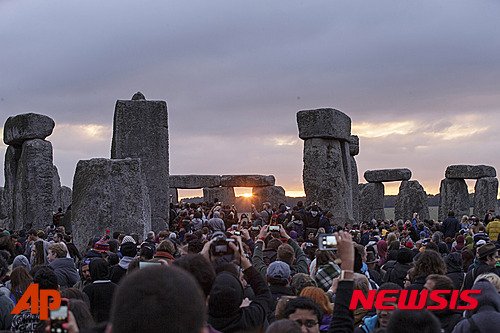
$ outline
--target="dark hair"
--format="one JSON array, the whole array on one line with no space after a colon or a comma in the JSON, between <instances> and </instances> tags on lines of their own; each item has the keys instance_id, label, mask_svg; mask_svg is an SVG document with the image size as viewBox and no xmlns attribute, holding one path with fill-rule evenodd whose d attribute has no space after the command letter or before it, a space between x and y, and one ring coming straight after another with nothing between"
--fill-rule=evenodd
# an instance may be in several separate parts
<instances>
[{"instance_id":1,"label":"dark hair","mask_svg":"<svg viewBox=\"0 0 500 333\"><path fill-rule=\"evenodd\" d=\"M276 238L273 238L269 240L266 245L266 248L270 248L275 250L277 251L280 245L284 244L283 243L280 239Z\"/></svg>"},{"instance_id":2,"label":"dark hair","mask_svg":"<svg viewBox=\"0 0 500 333\"><path fill-rule=\"evenodd\" d=\"M202 251L204 245L202 241L196 238L188 242L188 253L195 254L201 252L201 249Z\"/></svg>"},{"instance_id":3,"label":"dark hair","mask_svg":"<svg viewBox=\"0 0 500 333\"><path fill-rule=\"evenodd\" d=\"M34 257L33 266L42 265L46 264L45 263L45 253L44 242L41 240L39 240L33 243L33 247L35 247L36 253Z\"/></svg>"},{"instance_id":4,"label":"dark hair","mask_svg":"<svg viewBox=\"0 0 500 333\"><path fill-rule=\"evenodd\" d=\"M420 310L397 310L393 312L390 318L386 329L386 333L397 333L401 332L412 333L441 333L441 326L439 320L428 310L422 309Z\"/></svg>"},{"instance_id":5,"label":"dark hair","mask_svg":"<svg viewBox=\"0 0 500 333\"><path fill-rule=\"evenodd\" d=\"M113 328L113 333L130 332L162 332L166 331L174 333L199 333L205 324L206 316L205 297L195 279L183 269L173 266L156 266L138 270L124 277L114 294L111 312L111 321Z\"/></svg>"},{"instance_id":6,"label":"dark hair","mask_svg":"<svg viewBox=\"0 0 500 333\"><path fill-rule=\"evenodd\" d=\"M280 260L290 265L290 266L294 263L295 253L291 245L287 244L288 243L283 243L278 247L277 254L277 260Z\"/></svg>"},{"instance_id":7,"label":"dark hair","mask_svg":"<svg viewBox=\"0 0 500 333\"><path fill-rule=\"evenodd\" d=\"M118 240L114 239L110 239L109 241L108 239L109 248L110 252L116 252L117 249L118 251L119 244Z\"/></svg>"},{"instance_id":8,"label":"dark hair","mask_svg":"<svg viewBox=\"0 0 500 333\"><path fill-rule=\"evenodd\" d=\"M416 276L435 274L439 274L444 275L446 272L446 265L441 256L437 252L433 251L426 250L421 252L415 264Z\"/></svg>"},{"instance_id":9,"label":"dark hair","mask_svg":"<svg viewBox=\"0 0 500 333\"><path fill-rule=\"evenodd\" d=\"M11 290L17 303L21 297L30 285L33 280L24 266L19 266L14 269L10 275L11 286ZM3 261L3 257L0 261Z\"/></svg>"},{"instance_id":10,"label":"dark hair","mask_svg":"<svg viewBox=\"0 0 500 333\"><path fill-rule=\"evenodd\" d=\"M152 245L148 243L143 243L141 246L140 253L140 257L142 257L147 260L151 260L153 258L154 254L154 250Z\"/></svg>"},{"instance_id":11,"label":"dark hair","mask_svg":"<svg viewBox=\"0 0 500 333\"><path fill-rule=\"evenodd\" d=\"M437 244L433 242L428 242L425 247L425 250L428 251L432 251L439 252L439 248Z\"/></svg>"},{"instance_id":12,"label":"dark hair","mask_svg":"<svg viewBox=\"0 0 500 333\"><path fill-rule=\"evenodd\" d=\"M52 289L57 290L59 286L58 281L57 275L54 272L53 268L49 266L43 266L39 269L38 269L33 279L34 283L38 283L40 289Z\"/></svg>"},{"instance_id":13,"label":"dark hair","mask_svg":"<svg viewBox=\"0 0 500 333\"><path fill-rule=\"evenodd\" d=\"M89 306L83 301L78 299L72 299L69 303L69 310L72 312L75 319L78 327L80 331L94 328L95 324L94 320L89 310Z\"/></svg>"},{"instance_id":14,"label":"dark hair","mask_svg":"<svg viewBox=\"0 0 500 333\"><path fill-rule=\"evenodd\" d=\"M436 274L432 274L428 276L427 277L426 281L430 280L434 282L434 286L432 290L453 290L455 289L453 281L447 276L443 275ZM446 298L444 299L450 300L452 296L450 292L449 294L442 294L441 297Z\"/></svg>"},{"instance_id":15,"label":"dark hair","mask_svg":"<svg viewBox=\"0 0 500 333\"><path fill-rule=\"evenodd\" d=\"M173 261L173 265L180 267L189 272L196 279L203 291L206 298L209 295L216 277L216 275L213 267L202 255L198 254L189 254Z\"/></svg>"},{"instance_id":16,"label":"dark hair","mask_svg":"<svg viewBox=\"0 0 500 333\"><path fill-rule=\"evenodd\" d=\"M284 317L287 318L297 310L297 309L312 310L317 317L318 323L322 323L323 312L320 306L308 297L300 296L289 300L286 305L284 311Z\"/></svg>"},{"instance_id":17,"label":"dark hair","mask_svg":"<svg viewBox=\"0 0 500 333\"><path fill-rule=\"evenodd\" d=\"M289 319L282 319L274 322L267 328L266 333L302 333L301 326L298 325L298 323Z\"/></svg>"}]
</instances>

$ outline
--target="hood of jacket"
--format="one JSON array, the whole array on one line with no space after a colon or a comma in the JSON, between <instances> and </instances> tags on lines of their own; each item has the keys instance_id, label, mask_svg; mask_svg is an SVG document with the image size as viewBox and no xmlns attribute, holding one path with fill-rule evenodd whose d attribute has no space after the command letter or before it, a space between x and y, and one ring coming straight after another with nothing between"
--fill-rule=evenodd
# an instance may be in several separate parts
<instances>
[{"instance_id":1,"label":"hood of jacket","mask_svg":"<svg viewBox=\"0 0 500 333\"><path fill-rule=\"evenodd\" d=\"M108 280L109 278L109 267L107 262L103 259L96 259L92 261L91 261L89 266L91 278L93 282L97 280Z\"/></svg>"},{"instance_id":2,"label":"hood of jacket","mask_svg":"<svg viewBox=\"0 0 500 333\"><path fill-rule=\"evenodd\" d=\"M450 273L463 272L462 256L461 253L453 252L448 255L445 259L446 267L447 269L447 273Z\"/></svg>"},{"instance_id":3,"label":"hood of jacket","mask_svg":"<svg viewBox=\"0 0 500 333\"><path fill-rule=\"evenodd\" d=\"M477 312L491 310L491 311L500 312L500 296L497 290L490 282L485 279L482 279L473 285L472 290L479 290L482 292L479 294L475 294L469 295L478 301L478 306L474 309L466 311L466 318L470 317Z\"/></svg>"},{"instance_id":4,"label":"hood of jacket","mask_svg":"<svg viewBox=\"0 0 500 333\"><path fill-rule=\"evenodd\" d=\"M208 306L209 316L220 319L230 319L240 312L240 306L244 297L244 290L239 280L232 274L228 272L222 272L217 276L211 291Z\"/></svg>"}]
</instances>

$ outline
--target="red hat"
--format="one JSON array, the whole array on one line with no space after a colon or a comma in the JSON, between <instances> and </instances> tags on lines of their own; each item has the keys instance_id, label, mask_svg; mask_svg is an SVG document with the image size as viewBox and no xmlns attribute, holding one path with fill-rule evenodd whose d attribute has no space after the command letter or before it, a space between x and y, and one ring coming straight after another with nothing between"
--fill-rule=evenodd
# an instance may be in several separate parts
<instances>
[{"instance_id":1,"label":"red hat","mask_svg":"<svg viewBox=\"0 0 500 333\"><path fill-rule=\"evenodd\" d=\"M406 244L406 248L412 249L414 246L412 242L410 241L409 240Z\"/></svg>"}]
</instances>

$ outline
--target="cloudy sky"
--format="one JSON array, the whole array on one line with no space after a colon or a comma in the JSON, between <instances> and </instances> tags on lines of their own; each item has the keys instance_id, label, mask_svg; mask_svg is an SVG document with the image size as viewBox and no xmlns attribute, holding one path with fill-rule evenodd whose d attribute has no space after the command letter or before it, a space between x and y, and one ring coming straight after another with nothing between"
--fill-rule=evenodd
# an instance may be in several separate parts
<instances>
[{"instance_id":1,"label":"cloudy sky","mask_svg":"<svg viewBox=\"0 0 500 333\"><path fill-rule=\"evenodd\" d=\"M71 186L77 160L110 156L114 105L117 99L128 99L139 90L149 99L168 101L171 174L273 174L290 196L302 193L302 156L303 142L299 139L295 115L299 110L329 107L341 110L352 118L352 133L360 136L360 153L357 157L360 179L367 169L408 167L429 193L437 193L447 164L488 164L500 169L500 37L500 1L352 1L123 1L36 1L1 0L0 7L0 114L4 122L8 116L30 112L45 114L56 120L56 127L49 139L54 146L54 159L64 185ZM399 184L386 184L386 194L396 194ZM198 194L202 191L182 191L181 195ZM0 153L2 165L6 146L2 144Z\"/></svg>"}]
</instances>

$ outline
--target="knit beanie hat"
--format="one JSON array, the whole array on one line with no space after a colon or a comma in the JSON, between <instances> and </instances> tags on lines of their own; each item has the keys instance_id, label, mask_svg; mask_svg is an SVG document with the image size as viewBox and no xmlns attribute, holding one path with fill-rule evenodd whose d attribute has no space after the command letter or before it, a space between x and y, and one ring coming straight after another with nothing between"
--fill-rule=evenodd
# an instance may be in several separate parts
<instances>
[{"instance_id":1,"label":"knit beanie hat","mask_svg":"<svg viewBox=\"0 0 500 333\"><path fill-rule=\"evenodd\" d=\"M135 257L137 253L137 249L135 241L132 237L127 235L123 238L122 243L120 249L120 251L123 256L134 257Z\"/></svg>"}]
</instances>

